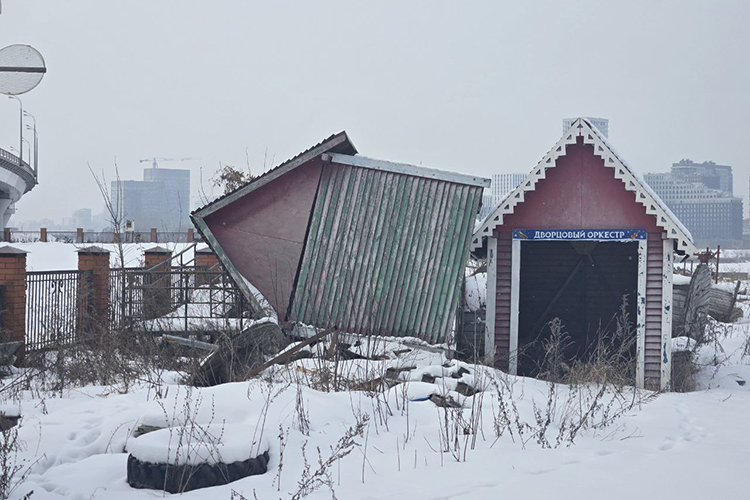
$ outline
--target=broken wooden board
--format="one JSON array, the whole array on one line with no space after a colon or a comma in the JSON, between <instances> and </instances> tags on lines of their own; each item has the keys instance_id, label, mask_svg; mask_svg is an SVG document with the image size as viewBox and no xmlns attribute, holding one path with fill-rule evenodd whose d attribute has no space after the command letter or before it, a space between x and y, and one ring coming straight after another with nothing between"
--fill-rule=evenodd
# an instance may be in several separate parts
<instances>
[{"instance_id":1,"label":"broken wooden board","mask_svg":"<svg viewBox=\"0 0 750 500\"><path fill-rule=\"evenodd\" d=\"M712 273L707 265L701 264L695 270L689 284L674 284L673 289L673 314L672 337L685 336L700 340L704 334L707 321L712 285Z\"/></svg>"},{"instance_id":2,"label":"broken wooden board","mask_svg":"<svg viewBox=\"0 0 750 500\"><path fill-rule=\"evenodd\" d=\"M711 288L708 314L718 321L726 323L731 322L741 282L737 281L735 287L731 289L715 286Z\"/></svg>"}]
</instances>

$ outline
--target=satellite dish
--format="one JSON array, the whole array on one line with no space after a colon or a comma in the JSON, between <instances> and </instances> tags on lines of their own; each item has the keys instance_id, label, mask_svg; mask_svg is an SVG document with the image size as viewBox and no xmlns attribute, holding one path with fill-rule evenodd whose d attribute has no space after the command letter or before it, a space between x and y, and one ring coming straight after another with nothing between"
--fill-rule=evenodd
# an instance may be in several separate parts
<instances>
[{"instance_id":1,"label":"satellite dish","mask_svg":"<svg viewBox=\"0 0 750 500\"><path fill-rule=\"evenodd\" d=\"M13 95L23 94L35 88L40 82L46 72L44 59L38 51L29 45L16 44L0 49L0 94Z\"/></svg>"}]
</instances>

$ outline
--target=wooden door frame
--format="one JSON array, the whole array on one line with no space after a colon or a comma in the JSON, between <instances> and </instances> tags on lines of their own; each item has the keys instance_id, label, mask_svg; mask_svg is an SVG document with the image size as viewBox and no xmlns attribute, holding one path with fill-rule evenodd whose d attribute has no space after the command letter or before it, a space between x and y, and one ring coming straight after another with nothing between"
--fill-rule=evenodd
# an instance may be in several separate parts
<instances>
[{"instance_id":1,"label":"wooden door frame","mask_svg":"<svg viewBox=\"0 0 750 500\"><path fill-rule=\"evenodd\" d=\"M637 346L636 387L644 388L645 363L646 275L647 239L639 239L638 244L638 271L636 306L637 313L636 322ZM511 286L510 309L510 334L509 363L508 370L510 374L517 375L518 365L518 334L520 315L519 306L521 259L521 243L534 243L533 239L524 241L513 237L511 247ZM497 238L490 238L488 242L487 327L485 343L487 356L494 355L495 308L496 296L496 264ZM665 290L667 278L671 287L671 273L665 272ZM612 242L618 240L591 240L589 241ZM571 240L543 240L563 242ZM665 366L662 371L669 370L669 366ZM669 343L665 342L665 352ZM662 386L664 383L664 375L662 375ZM665 250L665 262L668 256ZM671 359L671 345L669 355ZM671 317L666 320L671 322Z\"/></svg>"}]
</instances>

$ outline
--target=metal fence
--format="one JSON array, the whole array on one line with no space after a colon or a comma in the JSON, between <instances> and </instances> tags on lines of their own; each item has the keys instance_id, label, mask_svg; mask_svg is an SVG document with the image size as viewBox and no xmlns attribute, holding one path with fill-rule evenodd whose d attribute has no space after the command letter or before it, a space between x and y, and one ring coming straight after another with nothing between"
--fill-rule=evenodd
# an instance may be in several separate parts
<instances>
[{"instance_id":1,"label":"metal fence","mask_svg":"<svg viewBox=\"0 0 750 500\"><path fill-rule=\"evenodd\" d=\"M200 331L208 332L228 329L243 328L249 310L246 300L229 275L219 266L205 269L188 266L173 268L158 266L152 269L134 268L119 268L110 270L110 324L112 328L122 329L181 332Z\"/></svg>"},{"instance_id":2,"label":"metal fence","mask_svg":"<svg viewBox=\"0 0 750 500\"><path fill-rule=\"evenodd\" d=\"M47 230L47 241L51 242L74 243L103 244L112 244L118 241L117 235L111 231L85 231L80 234L76 231ZM187 243L189 239L187 232L157 232L156 238L153 242L151 232L137 232L127 231L119 234L119 241L126 243ZM23 243L38 242L42 239L40 230L30 231L10 230L10 238L8 242ZM203 242L202 235L196 231L193 235L193 242ZM0 241L5 241L6 235L0 233Z\"/></svg>"},{"instance_id":3,"label":"metal fence","mask_svg":"<svg viewBox=\"0 0 750 500\"><path fill-rule=\"evenodd\" d=\"M109 290L109 328L122 330L184 333L201 332L209 335L222 331L242 329L251 313L245 297L227 273L219 265L209 268L204 268L187 265L172 268L165 264L151 269L135 268L110 269ZM26 350L52 348L71 343L80 335L90 330L94 303L95 305L93 271L58 271L26 272ZM4 290L0 286L0 309ZM0 312L0 327L3 318Z\"/></svg>"},{"instance_id":4,"label":"metal fence","mask_svg":"<svg viewBox=\"0 0 750 500\"><path fill-rule=\"evenodd\" d=\"M26 285L26 349L33 350L67 344L74 341L84 318L90 306L92 281L92 271L69 270L71 271L62 271L27 272Z\"/></svg>"}]
</instances>

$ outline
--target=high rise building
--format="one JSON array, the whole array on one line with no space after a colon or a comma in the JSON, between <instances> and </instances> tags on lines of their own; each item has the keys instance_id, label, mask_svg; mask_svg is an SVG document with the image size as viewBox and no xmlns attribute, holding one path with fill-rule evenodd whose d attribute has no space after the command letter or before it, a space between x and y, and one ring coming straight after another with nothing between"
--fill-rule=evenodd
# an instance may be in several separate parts
<instances>
[{"instance_id":1,"label":"high rise building","mask_svg":"<svg viewBox=\"0 0 750 500\"><path fill-rule=\"evenodd\" d=\"M516 188L526 178L526 174L518 173L506 173L504 174L493 174L491 178L491 184L490 191L492 198L493 205L497 205L505 196Z\"/></svg>"},{"instance_id":2,"label":"high rise building","mask_svg":"<svg viewBox=\"0 0 750 500\"><path fill-rule=\"evenodd\" d=\"M190 207L190 171L183 169L172 169L156 167L144 169L142 181L124 180L112 182L112 191L113 203L118 209L123 219L133 221L135 231L143 232L155 228L161 231L183 231L190 227L189 217Z\"/></svg>"},{"instance_id":3,"label":"high rise building","mask_svg":"<svg viewBox=\"0 0 750 500\"><path fill-rule=\"evenodd\" d=\"M72 216L75 221L75 228L81 228L88 229L92 228L92 210L89 208L82 208L73 212Z\"/></svg>"},{"instance_id":4,"label":"high rise building","mask_svg":"<svg viewBox=\"0 0 750 500\"><path fill-rule=\"evenodd\" d=\"M608 138L608 134L609 120L604 118L585 117L589 122L593 125L603 134L605 138ZM567 119L563 119L563 134L567 131L578 118L569 118Z\"/></svg>"},{"instance_id":5,"label":"high rise building","mask_svg":"<svg viewBox=\"0 0 750 500\"><path fill-rule=\"evenodd\" d=\"M717 245L728 246L739 245L742 239L742 228L743 206L741 198L733 197L731 191L732 176L731 167L721 166L717 171L711 167L716 165L709 161L702 164L694 164L687 159L673 165L671 173L651 173L644 176L647 183L653 189L691 233L695 242L698 247L708 246L713 247Z\"/></svg>"},{"instance_id":6,"label":"high rise building","mask_svg":"<svg viewBox=\"0 0 750 500\"><path fill-rule=\"evenodd\" d=\"M683 181L690 182L697 182L702 184L709 188L716 189L733 195L733 180L732 167L725 165L719 165L712 161L708 161L698 164L689 159L684 159L679 162L672 164L672 173Z\"/></svg>"},{"instance_id":7,"label":"high rise building","mask_svg":"<svg viewBox=\"0 0 750 500\"><path fill-rule=\"evenodd\" d=\"M485 189L482 200L482 208L480 211L479 218L482 219L488 215L502 200L508 194L516 188L526 178L526 174L514 173L508 173L504 174L493 174L491 177L491 188Z\"/></svg>"}]
</instances>

